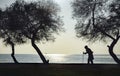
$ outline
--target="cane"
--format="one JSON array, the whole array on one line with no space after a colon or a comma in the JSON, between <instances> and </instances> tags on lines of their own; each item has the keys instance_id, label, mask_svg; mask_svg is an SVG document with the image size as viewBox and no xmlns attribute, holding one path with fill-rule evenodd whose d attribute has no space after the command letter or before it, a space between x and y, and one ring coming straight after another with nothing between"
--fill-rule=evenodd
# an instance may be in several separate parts
<instances>
[{"instance_id":1,"label":"cane","mask_svg":"<svg viewBox=\"0 0 120 76\"><path fill-rule=\"evenodd\" d=\"M82 63L84 63L84 53L83 51L82 59Z\"/></svg>"}]
</instances>

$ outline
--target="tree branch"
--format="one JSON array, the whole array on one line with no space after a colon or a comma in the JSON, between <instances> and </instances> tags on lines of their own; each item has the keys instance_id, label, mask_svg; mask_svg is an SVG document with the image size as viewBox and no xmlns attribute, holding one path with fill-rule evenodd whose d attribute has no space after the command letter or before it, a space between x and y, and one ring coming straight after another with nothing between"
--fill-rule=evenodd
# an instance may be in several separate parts
<instances>
[{"instance_id":1,"label":"tree branch","mask_svg":"<svg viewBox=\"0 0 120 76\"><path fill-rule=\"evenodd\" d=\"M108 34L104 31L96 26L93 26L100 31L102 33L107 36L113 40L115 40L115 38Z\"/></svg>"},{"instance_id":2,"label":"tree branch","mask_svg":"<svg viewBox=\"0 0 120 76\"><path fill-rule=\"evenodd\" d=\"M117 37L120 38L120 35Z\"/></svg>"}]
</instances>

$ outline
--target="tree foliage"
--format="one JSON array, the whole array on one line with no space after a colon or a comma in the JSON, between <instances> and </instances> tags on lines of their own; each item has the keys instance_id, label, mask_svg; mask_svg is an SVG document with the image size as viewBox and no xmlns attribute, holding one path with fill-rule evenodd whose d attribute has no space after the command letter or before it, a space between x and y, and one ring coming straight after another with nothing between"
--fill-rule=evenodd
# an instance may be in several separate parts
<instances>
[{"instance_id":1,"label":"tree foliage","mask_svg":"<svg viewBox=\"0 0 120 76\"><path fill-rule=\"evenodd\" d=\"M82 20L86 19L90 17L91 17L93 11L93 9L95 13L99 14L99 13L102 9L102 8L105 4L107 1L108 0L74 0L72 3L73 13L73 17L79 20L80 19L82 18ZM98 10L99 10L99 11L98 12Z\"/></svg>"},{"instance_id":2,"label":"tree foliage","mask_svg":"<svg viewBox=\"0 0 120 76\"><path fill-rule=\"evenodd\" d=\"M99 39L103 39L104 41L104 35L102 35L102 34L99 30L95 28L95 23L96 25L97 19L100 19L98 18L103 17L107 7L106 5L108 0L74 0L73 4L72 2L73 12L73 16L77 21L77 23L75 27L77 37L82 37L88 39L90 41L95 41Z\"/></svg>"},{"instance_id":3,"label":"tree foliage","mask_svg":"<svg viewBox=\"0 0 120 76\"><path fill-rule=\"evenodd\" d=\"M51 34L53 33L57 33L63 29L62 27L63 23L60 16L58 14L59 10L60 12L58 5L51 1L47 0L46 1L40 0L42 1L34 2L30 2L28 3L24 1L17 1L14 3L9 7L8 6L4 12L4 18L2 22L2 24L4 31L2 31L3 36L6 37L7 37L4 33L11 35L15 35L10 37L16 38L12 40L15 40L16 39L15 43L16 42L21 42L19 43L26 41L23 39L25 39L24 35L25 36L30 39L32 38L33 34L35 34L35 40L37 41L48 40L46 41L50 40L54 40L55 39L53 35ZM24 38L22 38L23 36ZM4 38L6 39L8 38ZM15 33L17 34L14 34ZM18 36L15 36L16 35Z\"/></svg>"},{"instance_id":4,"label":"tree foliage","mask_svg":"<svg viewBox=\"0 0 120 76\"><path fill-rule=\"evenodd\" d=\"M20 23L21 26L19 27L22 29L22 33L28 38L31 39L33 37L33 33L35 36L35 40L37 41L48 40L52 40L54 39L52 35L52 33L58 33L62 28L63 23L62 22L60 16L58 16L59 9L58 5L50 1L46 1L48 0L44 1L43 0L38 2L33 2L27 3L23 1L18 2L20 1L18 1L11 6L15 6L11 8L14 9L19 13L16 14L20 17L19 20L21 22L17 22Z\"/></svg>"},{"instance_id":5,"label":"tree foliage","mask_svg":"<svg viewBox=\"0 0 120 76\"><path fill-rule=\"evenodd\" d=\"M120 36L119 31L120 31L120 22L119 21L120 20L120 15L119 14L120 14L120 4L117 3L118 4L114 3L110 5L110 8L109 8L110 12L109 12L109 15L107 17L101 17L101 18L97 19L96 24L97 27L102 29L102 31L104 31L104 32L101 32L104 35L104 37L108 37L112 39L115 39ZM107 36L106 34L108 34ZM103 33L106 33L106 34Z\"/></svg>"},{"instance_id":6,"label":"tree foliage","mask_svg":"<svg viewBox=\"0 0 120 76\"><path fill-rule=\"evenodd\" d=\"M23 28L19 27L23 24L21 22L20 24L19 15L16 15L19 13L14 10L16 9L11 9L11 7L9 8L5 8L7 9L2 12L1 21L1 36L6 45L11 43L10 42L14 43L12 44L19 44L27 42L26 41L25 37L21 34L20 30Z\"/></svg>"}]
</instances>

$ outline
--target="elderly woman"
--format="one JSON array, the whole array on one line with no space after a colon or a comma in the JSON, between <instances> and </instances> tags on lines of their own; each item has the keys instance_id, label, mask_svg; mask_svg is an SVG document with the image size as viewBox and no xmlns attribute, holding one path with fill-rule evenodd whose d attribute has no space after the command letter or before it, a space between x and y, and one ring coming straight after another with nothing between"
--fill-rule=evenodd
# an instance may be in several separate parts
<instances>
[{"instance_id":1,"label":"elderly woman","mask_svg":"<svg viewBox=\"0 0 120 76\"><path fill-rule=\"evenodd\" d=\"M83 52L83 54L88 54L88 64L90 64L90 61L92 65L93 63L93 59L94 59L93 55L93 51L89 48L87 47L89 46L85 46L86 52Z\"/></svg>"}]
</instances>

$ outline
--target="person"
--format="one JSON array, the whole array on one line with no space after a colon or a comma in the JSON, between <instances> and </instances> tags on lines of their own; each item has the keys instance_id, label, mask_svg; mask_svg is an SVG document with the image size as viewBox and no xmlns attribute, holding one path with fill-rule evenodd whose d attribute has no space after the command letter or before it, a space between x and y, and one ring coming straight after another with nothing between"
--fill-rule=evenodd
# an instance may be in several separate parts
<instances>
[{"instance_id":1,"label":"person","mask_svg":"<svg viewBox=\"0 0 120 76\"><path fill-rule=\"evenodd\" d=\"M83 52L83 54L88 54L88 64L90 64L90 61L92 65L93 63L93 59L94 59L93 55L93 51L89 48L88 48L87 44L84 48L86 49L86 52Z\"/></svg>"}]
</instances>

